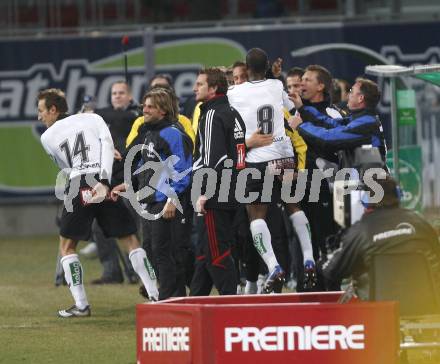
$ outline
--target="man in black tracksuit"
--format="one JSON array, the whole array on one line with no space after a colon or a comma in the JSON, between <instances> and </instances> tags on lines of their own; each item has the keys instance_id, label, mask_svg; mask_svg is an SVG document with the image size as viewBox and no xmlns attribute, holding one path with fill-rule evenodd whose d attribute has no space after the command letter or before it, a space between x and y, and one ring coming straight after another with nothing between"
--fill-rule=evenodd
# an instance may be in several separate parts
<instances>
[{"instance_id":1,"label":"man in black tracksuit","mask_svg":"<svg viewBox=\"0 0 440 364\"><path fill-rule=\"evenodd\" d=\"M198 231L198 242L196 254L196 267L190 289L190 295L195 296L210 295L213 283L221 295L236 295L237 279L231 249L233 234L232 226L236 207L235 194L235 182L238 170L244 168L245 154L245 126L239 114L229 104L226 94L228 86L225 74L219 69L213 67L200 71L194 87L197 102L202 102L196 144L196 155L194 159L193 194L195 186L201 185L201 194L198 198L195 208L199 215L197 223ZM201 168L208 168L216 172L216 180L210 181L205 179L201 182L202 177ZM232 174L230 183L226 183L222 175Z\"/></svg>"}]
</instances>

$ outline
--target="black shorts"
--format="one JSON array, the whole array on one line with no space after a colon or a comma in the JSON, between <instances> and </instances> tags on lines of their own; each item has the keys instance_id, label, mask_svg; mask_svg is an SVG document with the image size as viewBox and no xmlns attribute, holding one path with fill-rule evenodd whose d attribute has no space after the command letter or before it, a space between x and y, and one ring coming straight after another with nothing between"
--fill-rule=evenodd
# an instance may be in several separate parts
<instances>
[{"instance_id":1,"label":"black shorts","mask_svg":"<svg viewBox=\"0 0 440 364\"><path fill-rule=\"evenodd\" d=\"M263 203L280 202L282 183L278 176L271 174L269 167L270 162L252 163L246 162L246 170L249 171L253 169L259 172L260 177L256 178L248 172L246 183L245 197L250 200L249 202L243 201L237 201L252 204L259 204ZM252 196L257 194L257 198Z\"/></svg>"},{"instance_id":2,"label":"black shorts","mask_svg":"<svg viewBox=\"0 0 440 364\"><path fill-rule=\"evenodd\" d=\"M137 230L135 222L127 207L120 198L115 202L110 200L106 200L100 203L88 204L83 204L81 196L81 189L77 196L73 198L72 203L73 208L71 212L67 211L66 206L63 206L62 215L60 221L60 236L76 240L86 240L90 239L92 222L96 218L98 223L106 237L111 237L118 238L127 236L136 233Z\"/></svg>"},{"instance_id":3,"label":"black shorts","mask_svg":"<svg viewBox=\"0 0 440 364\"><path fill-rule=\"evenodd\" d=\"M285 169L281 168L279 174L273 174L272 170L273 170L272 166L278 162L286 160L290 160L285 165L289 171L296 171L294 163L290 161L294 158L285 158L287 159L257 163L246 163L246 168L252 168L257 170L262 176L254 179L250 172L247 176L245 197L254 201L249 202L239 201L239 202L251 204L277 203L283 201L285 197L287 203L295 195L296 180L283 178L284 170ZM249 193L258 194L257 198L250 198Z\"/></svg>"}]
</instances>

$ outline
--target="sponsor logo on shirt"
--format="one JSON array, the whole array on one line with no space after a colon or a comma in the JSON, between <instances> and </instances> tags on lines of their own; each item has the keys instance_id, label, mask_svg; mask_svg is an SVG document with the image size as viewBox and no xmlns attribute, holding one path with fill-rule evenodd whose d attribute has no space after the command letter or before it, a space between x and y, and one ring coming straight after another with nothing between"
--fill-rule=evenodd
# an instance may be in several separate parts
<instances>
[{"instance_id":1,"label":"sponsor logo on shirt","mask_svg":"<svg viewBox=\"0 0 440 364\"><path fill-rule=\"evenodd\" d=\"M155 156L155 152L154 154L155 148L155 146L153 142L149 142L146 146L145 148L147 155L150 158L154 158Z\"/></svg>"},{"instance_id":2,"label":"sponsor logo on shirt","mask_svg":"<svg viewBox=\"0 0 440 364\"><path fill-rule=\"evenodd\" d=\"M236 119L235 119L234 136L235 139L243 139L244 137L244 133L242 128L238 120Z\"/></svg>"},{"instance_id":3,"label":"sponsor logo on shirt","mask_svg":"<svg viewBox=\"0 0 440 364\"><path fill-rule=\"evenodd\" d=\"M246 156L245 148L245 144L241 143L236 146L237 150L237 160L236 169L239 170L245 168L245 154Z\"/></svg>"}]
</instances>

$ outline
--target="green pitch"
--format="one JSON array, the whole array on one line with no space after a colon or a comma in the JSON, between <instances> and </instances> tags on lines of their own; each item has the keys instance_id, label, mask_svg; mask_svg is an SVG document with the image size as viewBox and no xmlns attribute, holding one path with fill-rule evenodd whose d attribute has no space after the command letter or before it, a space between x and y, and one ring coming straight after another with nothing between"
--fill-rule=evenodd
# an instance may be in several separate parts
<instances>
[{"instance_id":1,"label":"green pitch","mask_svg":"<svg viewBox=\"0 0 440 364\"><path fill-rule=\"evenodd\" d=\"M83 266L87 293L92 309L92 317L81 319L60 319L56 317L57 309L66 308L73 303L69 290L64 286L56 288L53 283L56 256L58 243L56 235L44 238L10 239L0 239L0 364L30 363L35 364L51 363L76 364L102 363L115 364L136 364L135 304L144 302L138 294L138 286L125 284L120 285L92 286L87 283L100 276L100 266L97 260L81 259ZM432 356L428 351L411 351L409 355L409 364L439 364L438 357Z\"/></svg>"},{"instance_id":2,"label":"green pitch","mask_svg":"<svg viewBox=\"0 0 440 364\"><path fill-rule=\"evenodd\" d=\"M0 364L25 363L76 363L110 363L127 364L136 362L135 305L144 302L137 292L139 286L126 284L119 285L95 286L88 284L92 279L99 277L101 272L98 260L81 259L83 266L87 293L92 309L92 318L65 320L56 317L57 309L69 307L73 303L68 287L55 287L53 283L57 248L57 237L51 236L46 238L26 239L0 239Z\"/></svg>"}]
</instances>

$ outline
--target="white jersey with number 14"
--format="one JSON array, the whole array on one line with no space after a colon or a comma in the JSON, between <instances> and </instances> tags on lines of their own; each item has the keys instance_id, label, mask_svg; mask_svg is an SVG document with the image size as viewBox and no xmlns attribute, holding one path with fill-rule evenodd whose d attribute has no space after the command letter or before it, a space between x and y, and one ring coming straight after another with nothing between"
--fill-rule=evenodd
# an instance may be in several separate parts
<instances>
[{"instance_id":1,"label":"white jersey with number 14","mask_svg":"<svg viewBox=\"0 0 440 364\"><path fill-rule=\"evenodd\" d=\"M286 135L284 127L284 117L283 108L290 110L294 107L293 101L289 100L283 88L281 81L273 79L249 82L233 86L229 89L227 94L230 104L239 112L243 119L246 126L246 140L256 131L260 128L262 133L267 134L273 133L273 143L267 146L250 149L247 153L246 158L246 162L257 163L289 157L293 157L294 153L290 139Z\"/></svg>"},{"instance_id":2,"label":"white jersey with number 14","mask_svg":"<svg viewBox=\"0 0 440 364\"><path fill-rule=\"evenodd\" d=\"M41 137L42 144L47 153L51 156L60 169L70 168L69 180L83 174L99 174L99 178L103 178L111 180L112 168L114 156L114 148L112 138L109 129L100 115L89 113L76 114L57 121L44 132Z\"/></svg>"}]
</instances>

